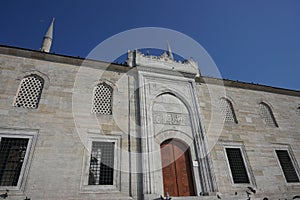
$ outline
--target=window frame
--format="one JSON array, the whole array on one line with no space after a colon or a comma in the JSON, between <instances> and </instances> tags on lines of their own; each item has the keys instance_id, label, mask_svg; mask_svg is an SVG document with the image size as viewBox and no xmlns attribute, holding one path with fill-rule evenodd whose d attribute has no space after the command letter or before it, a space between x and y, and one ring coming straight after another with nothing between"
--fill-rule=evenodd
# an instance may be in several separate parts
<instances>
[{"instance_id":1,"label":"window frame","mask_svg":"<svg viewBox=\"0 0 300 200\"><path fill-rule=\"evenodd\" d=\"M232 100L228 99L230 98L225 97L221 97L220 99L219 97L219 107L221 114L223 123L225 124L229 124L233 125L234 124L238 124L237 116L233 105ZM231 121L226 120L227 118L227 113L228 111L224 112L226 113L223 112L223 107L225 103L226 108L228 107L230 111L230 113L232 116L233 121L229 120ZM226 102L224 103L222 105L222 101Z\"/></svg>"},{"instance_id":2,"label":"window frame","mask_svg":"<svg viewBox=\"0 0 300 200\"><path fill-rule=\"evenodd\" d=\"M37 130L33 130L13 129L8 129L0 128L0 142L3 137L10 138L18 138L22 139L24 138L29 139L28 142L26 152L18 180L17 186L0 186L0 191L4 191L7 189L11 191L23 192L31 163L35 146L37 139L38 132Z\"/></svg>"},{"instance_id":3,"label":"window frame","mask_svg":"<svg viewBox=\"0 0 300 200\"><path fill-rule=\"evenodd\" d=\"M42 98L43 90L44 92L45 83L45 79L39 75L34 73L33 74L29 74L23 77L22 78L19 83L18 87L17 92L15 95L13 103L13 106L17 108L29 109L36 110L38 109ZM25 80L26 79L30 77L36 77L41 80L41 84L42 84L39 92L38 97L36 104L36 106L32 108L30 107L24 107L24 104L20 105L22 106L17 106L17 102L19 95L21 91L22 85Z\"/></svg>"},{"instance_id":4,"label":"window frame","mask_svg":"<svg viewBox=\"0 0 300 200\"><path fill-rule=\"evenodd\" d=\"M106 136L97 134L89 134L84 150L83 166L81 182L80 191L84 193L111 193L120 192L120 165L121 161L120 154L120 142L121 136L119 135ZM113 142L114 144L114 156L113 177L113 184L111 185L88 185L89 177L90 161L91 157L92 143L94 142L109 142L109 143Z\"/></svg>"},{"instance_id":5,"label":"window frame","mask_svg":"<svg viewBox=\"0 0 300 200\"><path fill-rule=\"evenodd\" d=\"M93 89L92 105L91 109L91 113L96 115L99 116L112 116L113 114L113 101L114 89L113 85L106 82L101 82L97 84ZM110 96L111 94L110 101L110 113L108 114L101 113L99 112L95 112L95 111L94 107L95 109L96 92L95 92L97 88L101 86L102 85L103 85L109 88L109 89L111 93Z\"/></svg>"},{"instance_id":6,"label":"window frame","mask_svg":"<svg viewBox=\"0 0 300 200\"><path fill-rule=\"evenodd\" d=\"M249 160L248 160L245 148L243 144L237 143L225 143L227 144L223 144L223 150L225 155L227 168L229 173L230 179L232 186L238 186L236 187L243 186L241 187L249 186L253 186L255 187L256 185L253 172L252 171ZM240 150L242 156L243 162L245 166L246 171L249 181L249 183L234 183L234 181L230 165L228 157L226 150L226 148L235 148Z\"/></svg>"},{"instance_id":7,"label":"window frame","mask_svg":"<svg viewBox=\"0 0 300 200\"><path fill-rule=\"evenodd\" d=\"M283 145L285 146L280 146L274 147L274 150L273 150L276 161L279 167L286 184L289 185L300 185L300 169L297 161L293 153L292 148L288 145ZM299 182L287 182L287 180L286 178L282 167L277 154L276 151L277 150L283 150L287 151L288 154L290 158L294 168L299 180Z\"/></svg>"},{"instance_id":8,"label":"window frame","mask_svg":"<svg viewBox=\"0 0 300 200\"><path fill-rule=\"evenodd\" d=\"M259 109L259 113L260 117L265 125L266 127L273 128L279 128L279 126L275 117L272 107L267 103L263 101L261 101L258 105ZM264 107L267 111L268 116L263 115L262 109L261 106L265 106ZM270 117L272 121L272 125L271 123L267 123L266 118L267 118Z\"/></svg>"}]
</instances>

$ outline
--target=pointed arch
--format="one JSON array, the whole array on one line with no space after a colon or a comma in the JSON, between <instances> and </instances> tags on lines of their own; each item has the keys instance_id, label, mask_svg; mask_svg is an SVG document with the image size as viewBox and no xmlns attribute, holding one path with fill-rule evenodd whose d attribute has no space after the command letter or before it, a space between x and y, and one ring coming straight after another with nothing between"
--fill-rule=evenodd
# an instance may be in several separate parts
<instances>
[{"instance_id":1,"label":"pointed arch","mask_svg":"<svg viewBox=\"0 0 300 200\"><path fill-rule=\"evenodd\" d=\"M44 79L36 74L33 74L26 76L21 80L17 94L14 102L14 106L16 107L20 107L36 109L38 108L39 103L44 85Z\"/></svg>"},{"instance_id":2,"label":"pointed arch","mask_svg":"<svg viewBox=\"0 0 300 200\"><path fill-rule=\"evenodd\" d=\"M34 75L38 76L43 79L43 90L46 89L48 89L50 85L50 79L47 74L41 72L37 70L30 70L32 71L27 71L22 73L18 75L17 75L16 79L17 81L21 81L24 78L29 76Z\"/></svg>"},{"instance_id":3,"label":"pointed arch","mask_svg":"<svg viewBox=\"0 0 300 200\"><path fill-rule=\"evenodd\" d=\"M228 98L223 97L221 98L220 99L220 103L219 101L220 107L220 109L223 116L223 120L224 122L233 123L237 124L238 122L236 118L236 117L232 103Z\"/></svg>"},{"instance_id":4,"label":"pointed arch","mask_svg":"<svg viewBox=\"0 0 300 200\"><path fill-rule=\"evenodd\" d=\"M96 87L94 89L93 94L92 113L106 115L112 115L112 100L113 88L105 82L103 82L96 85Z\"/></svg>"},{"instance_id":5,"label":"pointed arch","mask_svg":"<svg viewBox=\"0 0 300 200\"><path fill-rule=\"evenodd\" d=\"M263 120L267 126L274 127L278 127L278 125L276 121L270 106L266 103L264 102L263 102L259 103L259 105L260 115Z\"/></svg>"},{"instance_id":6,"label":"pointed arch","mask_svg":"<svg viewBox=\"0 0 300 200\"><path fill-rule=\"evenodd\" d=\"M163 95L168 95L172 96L176 98L184 105L188 112L188 113L192 113L191 107L192 107L184 95L183 95L179 92L178 91L164 88L165 89L160 89L156 90L154 96L153 94L153 98L150 100L152 103L150 107L151 112L152 111L155 99Z\"/></svg>"}]
</instances>

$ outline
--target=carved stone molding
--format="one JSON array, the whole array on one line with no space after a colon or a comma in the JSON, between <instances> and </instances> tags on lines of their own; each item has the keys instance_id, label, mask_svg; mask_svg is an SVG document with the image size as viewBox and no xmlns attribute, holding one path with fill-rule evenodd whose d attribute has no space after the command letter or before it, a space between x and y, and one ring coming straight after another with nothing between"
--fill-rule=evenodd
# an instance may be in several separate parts
<instances>
[{"instance_id":1,"label":"carved stone molding","mask_svg":"<svg viewBox=\"0 0 300 200\"><path fill-rule=\"evenodd\" d=\"M127 64L131 67L140 66L144 66L148 68L164 69L164 70L181 72L185 73L192 74L197 77L200 76L199 68L197 62L191 59L183 61L177 61L173 59L166 52L159 56L147 55L145 55L137 50L133 50L135 51L128 51L128 55Z\"/></svg>"}]
</instances>

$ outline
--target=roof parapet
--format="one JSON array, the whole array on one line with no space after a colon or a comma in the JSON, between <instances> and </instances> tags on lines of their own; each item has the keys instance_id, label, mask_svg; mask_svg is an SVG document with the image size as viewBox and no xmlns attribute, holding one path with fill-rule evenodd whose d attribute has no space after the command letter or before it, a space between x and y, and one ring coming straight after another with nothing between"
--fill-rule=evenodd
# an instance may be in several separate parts
<instances>
[{"instance_id":1,"label":"roof parapet","mask_svg":"<svg viewBox=\"0 0 300 200\"><path fill-rule=\"evenodd\" d=\"M126 62L131 67L141 66L142 67L147 67L166 70L175 71L192 74L196 77L199 77L200 75L199 67L197 62L191 59L183 61L177 61L172 57L168 55L165 51L162 55L158 56L149 55L145 55L141 52L137 50L129 50L128 53L128 58Z\"/></svg>"}]
</instances>

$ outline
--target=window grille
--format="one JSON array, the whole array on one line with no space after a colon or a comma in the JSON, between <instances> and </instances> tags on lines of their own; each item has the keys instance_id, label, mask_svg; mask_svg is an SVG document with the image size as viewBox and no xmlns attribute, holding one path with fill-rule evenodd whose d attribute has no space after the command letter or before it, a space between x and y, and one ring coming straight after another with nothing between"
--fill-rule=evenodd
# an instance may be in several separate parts
<instances>
[{"instance_id":1,"label":"window grille","mask_svg":"<svg viewBox=\"0 0 300 200\"><path fill-rule=\"evenodd\" d=\"M13 104L17 107L31 108L36 109L38 106L42 91L44 83L44 80L40 77L36 75L31 75L27 77L26 77L21 81L18 93L16 99L15 104Z\"/></svg>"},{"instance_id":2,"label":"window grille","mask_svg":"<svg viewBox=\"0 0 300 200\"><path fill-rule=\"evenodd\" d=\"M113 178L114 156L114 143L112 142L93 142L92 144L92 148L90 162L89 177L88 184L91 185L113 185Z\"/></svg>"},{"instance_id":3,"label":"window grille","mask_svg":"<svg viewBox=\"0 0 300 200\"><path fill-rule=\"evenodd\" d=\"M282 169L287 182L291 183L294 182L299 182L299 178L293 164L291 159L287 150L276 150L276 153Z\"/></svg>"},{"instance_id":4,"label":"window grille","mask_svg":"<svg viewBox=\"0 0 300 200\"><path fill-rule=\"evenodd\" d=\"M102 84L97 85L94 90L93 101L92 113L107 115L111 115L112 113L112 94L113 90L111 86L110 86L105 83L100 83Z\"/></svg>"},{"instance_id":5,"label":"window grille","mask_svg":"<svg viewBox=\"0 0 300 200\"><path fill-rule=\"evenodd\" d=\"M278 127L278 126L275 119L273 114L272 111L269 106L264 103L260 103L259 106L260 110L260 114L262 118L267 125L271 127Z\"/></svg>"},{"instance_id":6,"label":"window grille","mask_svg":"<svg viewBox=\"0 0 300 200\"><path fill-rule=\"evenodd\" d=\"M226 152L232 175L232 176L234 183L250 183L246 168L242 155L241 150L240 148L226 148Z\"/></svg>"},{"instance_id":7,"label":"window grille","mask_svg":"<svg viewBox=\"0 0 300 200\"><path fill-rule=\"evenodd\" d=\"M224 98L222 98L221 97L220 102L221 114L222 112L224 122L235 123L237 123L237 121L233 108L232 103L228 100Z\"/></svg>"},{"instance_id":8,"label":"window grille","mask_svg":"<svg viewBox=\"0 0 300 200\"><path fill-rule=\"evenodd\" d=\"M0 147L0 186L17 186L20 174L23 164L26 153L28 143L29 139L21 138L7 138L3 137L1 138Z\"/></svg>"}]
</instances>

